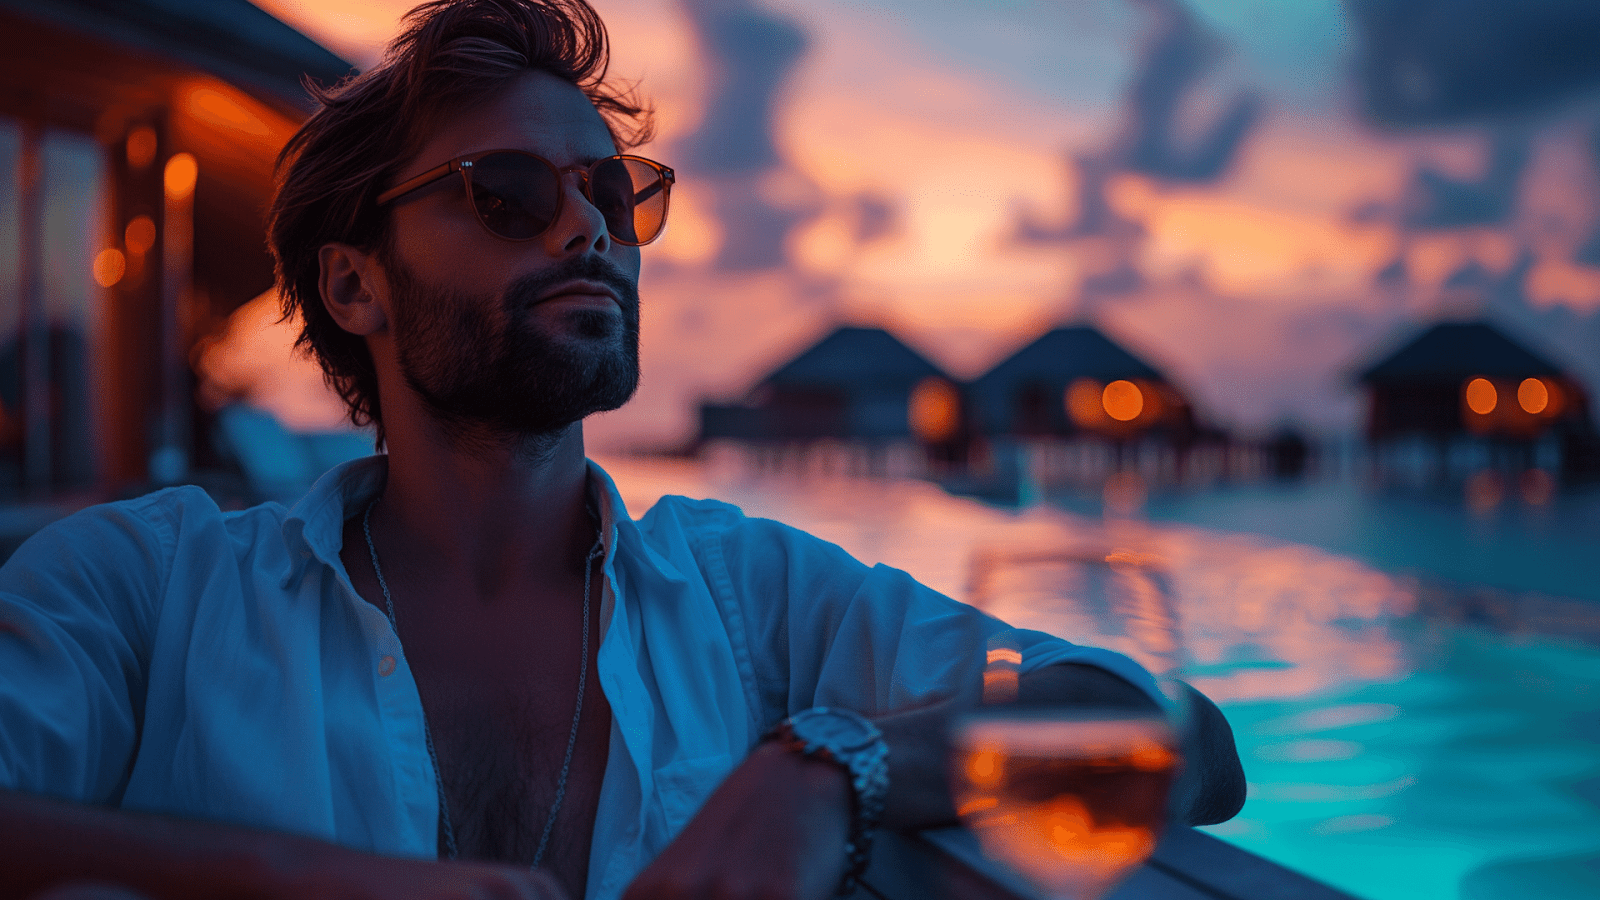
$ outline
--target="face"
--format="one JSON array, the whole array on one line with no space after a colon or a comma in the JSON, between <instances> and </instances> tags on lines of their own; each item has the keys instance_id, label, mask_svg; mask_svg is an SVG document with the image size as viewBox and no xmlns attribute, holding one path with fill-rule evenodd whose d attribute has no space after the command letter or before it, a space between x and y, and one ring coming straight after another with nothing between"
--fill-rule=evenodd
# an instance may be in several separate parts
<instances>
[{"instance_id":1,"label":"face","mask_svg":"<svg viewBox=\"0 0 1600 900\"><path fill-rule=\"evenodd\" d=\"M410 388L440 420L482 426L514 437L553 433L593 412L618 408L631 396L638 383L639 249L612 242L601 216L578 189L577 175L566 175L561 214L547 232L531 240L513 243L493 236L478 223L459 176L451 176L393 205L392 242L383 255L396 364ZM579 89L546 73L528 72L481 106L452 117L401 172L402 180L457 156L489 149L521 149L543 156L559 167L581 165L617 152L602 119Z\"/></svg>"}]
</instances>

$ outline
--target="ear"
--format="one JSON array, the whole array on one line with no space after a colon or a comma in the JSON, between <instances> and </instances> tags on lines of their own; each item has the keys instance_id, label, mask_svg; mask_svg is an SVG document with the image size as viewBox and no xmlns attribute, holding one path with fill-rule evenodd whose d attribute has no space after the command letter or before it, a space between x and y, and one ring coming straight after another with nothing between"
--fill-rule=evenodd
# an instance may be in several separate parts
<instances>
[{"instance_id":1,"label":"ear","mask_svg":"<svg viewBox=\"0 0 1600 900\"><path fill-rule=\"evenodd\" d=\"M320 272L319 285L322 302L332 317L341 328L358 336L368 336L385 328L388 323L386 281L374 254L343 243L330 242L321 247L319 253Z\"/></svg>"}]
</instances>

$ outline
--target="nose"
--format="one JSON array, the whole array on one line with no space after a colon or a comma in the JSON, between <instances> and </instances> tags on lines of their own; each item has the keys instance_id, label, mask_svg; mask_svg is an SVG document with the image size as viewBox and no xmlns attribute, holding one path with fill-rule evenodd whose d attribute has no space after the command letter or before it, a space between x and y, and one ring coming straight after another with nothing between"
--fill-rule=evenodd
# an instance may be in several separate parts
<instances>
[{"instance_id":1,"label":"nose","mask_svg":"<svg viewBox=\"0 0 1600 900\"><path fill-rule=\"evenodd\" d=\"M561 173L563 195L557 219L545 233L544 240L547 249L552 255L561 256L582 255L587 252L603 254L610 248L611 239L603 216L586 195L587 174L582 170L570 169Z\"/></svg>"}]
</instances>

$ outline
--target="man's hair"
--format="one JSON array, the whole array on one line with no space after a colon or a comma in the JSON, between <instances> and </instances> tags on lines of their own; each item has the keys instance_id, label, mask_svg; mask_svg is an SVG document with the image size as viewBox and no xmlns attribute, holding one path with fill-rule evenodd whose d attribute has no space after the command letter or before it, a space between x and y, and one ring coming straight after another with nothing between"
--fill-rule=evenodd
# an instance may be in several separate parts
<instances>
[{"instance_id":1,"label":"man's hair","mask_svg":"<svg viewBox=\"0 0 1600 900\"><path fill-rule=\"evenodd\" d=\"M309 350L320 364L327 382L343 398L354 425L375 425L379 444L384 438L375 367L364 338L342 330L327 311L320 296L320 248L330 242L343 242L365 251L388 252L389 218L374 201L448 114L485 99L526 70L540 70L578 86L599 111L620 151L647 142L652 130L651 110L630 92L607 84L608 47L604 24L585 0L432 0L413 8L379 65L329 88L307 84L320 107L283 148L278 160L279 186L269 211L269 238L285 320L299 313L304 324L296 347Z\"/></svg>"}]
</instances>

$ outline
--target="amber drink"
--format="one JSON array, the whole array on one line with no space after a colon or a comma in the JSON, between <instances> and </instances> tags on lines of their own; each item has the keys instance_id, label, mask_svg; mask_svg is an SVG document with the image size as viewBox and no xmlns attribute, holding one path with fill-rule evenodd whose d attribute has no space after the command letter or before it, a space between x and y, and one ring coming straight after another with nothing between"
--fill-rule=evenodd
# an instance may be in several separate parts
<instances>
[{"instance_id":1,"label":"amber drink","mask_svg":"<svg viewBox=\"0 0 1600 900\"><path fill-rule=\"evenodd\" d=\"M1081 716L994 711L976 714L957 726L952 790L963 822L974 832L985 852L1059 900L1098 900L1149 857L1166 822L1169 799L1181 762L1171 725L1159 717Z\"/></svg>"}]
</instances>

